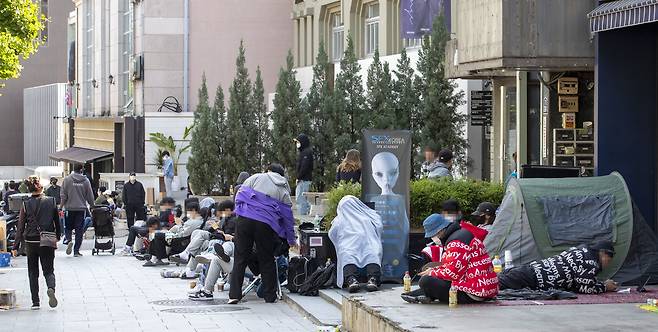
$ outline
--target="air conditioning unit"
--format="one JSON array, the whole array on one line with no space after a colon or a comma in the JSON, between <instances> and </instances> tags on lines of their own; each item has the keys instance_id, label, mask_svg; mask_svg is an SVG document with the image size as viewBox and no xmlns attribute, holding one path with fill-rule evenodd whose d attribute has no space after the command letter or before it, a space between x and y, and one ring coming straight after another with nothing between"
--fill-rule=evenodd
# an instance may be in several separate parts
<instances>
[{"instance_id":1,"label":"air conditioning unit","mask_svg":"<svg viewBox=\"0 0 658 332\"><path fill-rule=\"evenodd\" d=\"M143 56L141 55L137 55L133 57L132 62L131 68L132 70L132 74L131 76L133 81L142 80L143 78Z\"/></svg>"}]
</instances>

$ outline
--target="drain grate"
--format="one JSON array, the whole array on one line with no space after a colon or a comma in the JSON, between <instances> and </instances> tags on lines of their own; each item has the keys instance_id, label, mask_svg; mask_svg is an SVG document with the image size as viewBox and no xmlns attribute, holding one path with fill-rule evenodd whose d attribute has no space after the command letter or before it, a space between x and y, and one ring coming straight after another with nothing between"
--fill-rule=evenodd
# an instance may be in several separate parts
<instances>
[{"instance_id":1,"label":"drain grate","mask_svg":"<svg viewBox=\"0 0 658 332\"><path fill-rule=\"evenodd\" d=\"M164 300L152 301L148 303L161 306L199 306L218 305L227 304L228 299L213 299L213 301L194 301L187 299L173 299L169 300Z\"/></svg>"},{"instance_id":2,"label":"drain grate","mask_svg":"<svg viewBox=\"0 0 658 332\"><path fill-rule=\"evenodd\" d=\"M192 307L184 307L167 309L161 310L162 312L173 313L180 313L184 314L189 313L208 313L229 312L235 312L249 309L247 307L231 306L206 306L200 307L202 306Z\"/></svg>"}]
</instances>

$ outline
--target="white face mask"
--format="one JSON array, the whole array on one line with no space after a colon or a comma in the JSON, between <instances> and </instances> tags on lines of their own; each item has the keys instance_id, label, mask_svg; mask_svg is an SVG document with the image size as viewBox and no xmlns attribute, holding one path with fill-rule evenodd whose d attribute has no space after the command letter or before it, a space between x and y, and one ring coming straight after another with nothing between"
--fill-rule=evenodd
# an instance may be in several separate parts
<instances>
[{"instance_id":1,"label":"white face mask","mask_svg":"<svg viewBox=\"0 0 658 332\"><path fill-rule=\"evenodd\" d=\"M135 182L136 181L136 177L134 176L130 176L129 179L131 182Z\"/></svg>"},{"instance_id":2,"label":"white face mask","mask_svg":"<svg viewBox=\"0 0 658 332\"><path fill-rule=\"evenodd\" d=\"M438 235L436 235L431 238L434 243L434 244L439 245L441 245L441 241Z\"/></svg>"},{"instance_id":3,"label":"white face mask","mask_svg":"<svg viewBox=\"0 0 658 332\"><path fill-rule=\"evenodd\" d=\"M301 148L301 143L297 142L296 145L296 146L298 149Z\"/></svg>"}]
</instances>

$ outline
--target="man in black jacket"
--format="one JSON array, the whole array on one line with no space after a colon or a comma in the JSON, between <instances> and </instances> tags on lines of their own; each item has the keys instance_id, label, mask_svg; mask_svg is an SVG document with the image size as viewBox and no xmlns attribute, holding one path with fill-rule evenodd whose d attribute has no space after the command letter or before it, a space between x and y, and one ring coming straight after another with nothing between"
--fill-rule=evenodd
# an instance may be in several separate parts
<instances>
[{"instance_id":1,"label":"man in black jacket","mask_svg":"<svg viewBox=\"0 0 658 332\"><path fill-rule=\"evenodd\" d=\"M296 193L295 194L297 207L299 215L308 215L310 211L310 204L304 195L304 193L309 191L312 182L313 162L313 151L308 136L301 134L295 140L296 146L299 152L298 157L296 170L297 172Z\"/></svg>"},{"instance_id":2,"label":"man in black jacket","mask_svg":"<svg viewBox=\"0 0 658 332\"><path fill-rule=\"evenodd\" d=\"M135 217L136 216L138 220L145 220L146 218L144 204L145 206L145 191L143 186L140 182L136 180L136 173L130 173L129 182L124 185L122 193L122 200L124 204L127 217L127 221L128 229L134 225Z\"/></svg>"},{"instance_id":3,"label":"man in black jacket","mask_svg":"<svg viewBox=\"0 0 658 332\"><path fill-rule=\"evenodd\" d=\"M597 280L596 275L609 264L615 252L611 241L601 241L590 245L585 245L569 249L557 255L506 270L498 275L500 290L509 289L520 289L527 288L539 290L557 289L585 294L598 294L617 290L617 284L610 279L603 282Z\"/></svg>"}]
</instances>

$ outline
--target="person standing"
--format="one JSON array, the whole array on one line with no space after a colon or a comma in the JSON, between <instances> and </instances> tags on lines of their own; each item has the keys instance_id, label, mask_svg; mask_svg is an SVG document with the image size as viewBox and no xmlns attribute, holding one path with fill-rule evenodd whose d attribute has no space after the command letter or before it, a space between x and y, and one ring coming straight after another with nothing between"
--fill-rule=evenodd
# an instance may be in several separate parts
<instances>
[{"instance_id":1,"label":"person standing","mask_svg":"<svg viewBox=\"0 0 658 332\"><path fill-rule=\"evenodd\" d=\"M266 302L271 303L276 302L276 267L274 255L275 250L280 243L279 238L285 239L290 246L297 246L294 228L294 221L288 181L284 176L284 168L278 164L272 164L267 167L267 172L253 175L244 182L236 196L236 208L235 212L238 217L236 225L236 234L233 240L235 244L235 261L233 270L230 276L231 284L228 304L238 304L242 297L242 287L245 271L255 244L259 269L261 273L264 298Z\"/></svg>"},{"instance_id":2,"label":"person standing","mask_svg":"<svg viewBox=\"0 0 658 332\"><path fill-rule=\"evenodd\" d=\"M451 172L452 167L453 163L453 154L451 150L447 149L444 149L439 152L437 160L433 163L429 165L428 170L428 178L444 178L453 179Z\"/></svg>"},{"instance_id":3,"label":"person standing","mask_svg":"<svg viewBox=\"0 0 658 332\"><path fill-rule=\"evenodd\" d=\"M172 185L173 179L175 174L173 161L168 151L164 151L162 154L163 162L163 170L165 182L166 197L172 197L172 192L173 190Z\"/></svg>"},{"instance_id":4,"label":"person standing","mask_svg":"<svg viewBox=\"0 0 658 332\"><path fill-rule=\"evenodd\" d=\"M51 197L47 197L42 194L43 189L37 176L30 176L26 182L28 189L31 193L31 197L24 203L20 211L16 239L12 253L15 257L22 241L24 241L27 255L28 274L32 301L32 309L40 309L39 286L39 263L41 266L48 290L49 306L53 308L57 306L58 302L55 296L56 279L54 273L54 261L56 245L61 235L58 211L55 200Z\"/></svg>"},{"instance_id":5,"label":"person standing","mask_svg":"<svg viewBox=\"0 0 658 332\"><path fill-rule=\"evenodd\" d=\"M337 169L336 178L336 182L340 182L342 181L354 183L361 183L361 163L360 154L359 150L352 149L347 152L345 157L342 162L338 165Z\"/></svg>"},{"instance_id":6,"label":"person standing","mask_svg":"<svg viewBox=\"0 0 658 332\"><path fill-rule=\"evenodd\" d=\"M54 177L50 177L50 186L46 189L45 194L46 196L54 198L55 202L58 207L61 203L61 186L58 185L58 179Z\"/></svg>"},{"instance_id":7,"label":"person standing","mask_svg":"<svg viewBox=\"0 0 658 332\"><path fill-rule=\"evenodd\" d=\"M135 172L129 174L129 182L124 185L122 193L122 201L124 202L127 219L127 225L129 230L134 225L135 217L139 220L145 221L146 217L144 205L145 205L145 191L141 182L137 181Z\"/></svg>"},{"instance_id":8,"label":"person standing","mask_svg":"<svg viewBox=\"0 0 658 332\"><path fill-rule=\"evenodd\" d=\"M310 211L310 204L304 195L304 193L308 192L312 183L313 161L313 151L308 136L301 134L295 140L296 146L299 152L298 156L296 169L297 173L296 190L295 194L298 212L301 215L308 215Z\"/></svg>"},{"instance_id":9,"label":"person standing","mask_svg":"<svg viewBox=\"0 0 658 332\"><path fill-rule=\"evenodd\" d=\"M18 184L12 180L13 181L10 181L8 186L9 190L4 193L3 200L5 204L4 209L7 214L10 210L9 205L9 198L10 196L18 193L17 188L18 188Z\"/></svg>"},{"instance_id":10,"label":"person standing","mask_svg":"<svg viewBox=\"0 0 658 332\"><path fill-rule=\"evenodd\" d=\"M66 252L67 256L71 254L72 248L74 251L74 256L77 257L83 256L79 251L82 244L84 229L84 220L89 206L93 206L94 202L94 197L90 181L83 173L84 166L81 164L74 165L74 172L65 178L62 185L61 194L61 202L62 208L65 212L66 228L65 235L68 242ZM75 245L73 248L72 233L75 228Z\"/></svg>"}]
</instances>

